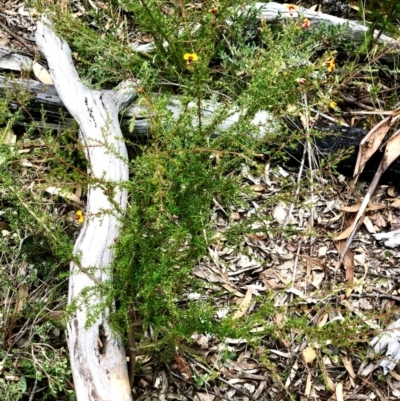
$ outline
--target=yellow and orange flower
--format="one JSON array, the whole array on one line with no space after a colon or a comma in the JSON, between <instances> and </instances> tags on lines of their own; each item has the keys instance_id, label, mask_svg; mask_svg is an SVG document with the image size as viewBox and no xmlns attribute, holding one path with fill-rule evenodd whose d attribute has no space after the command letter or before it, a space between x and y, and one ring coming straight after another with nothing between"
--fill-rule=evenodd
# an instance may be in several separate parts
<instances>
[{"instance_id":1,"label":"yellow and orange flower","mask_svg":"<svg viewBox=\"0 0 400 401\"><path fill-rule=\"evenodd\" d=\"M84 216L82 211L80 210L79 209L76 213L76 219L79 223L83 223L84 221Z\"/></svg>"},{"instance_id":2,"label":"yellow and orange flower","mask_svg":"<svg viewBox=\"0 0 400 401\"><path fill-rule=\"evenodd\" d=\"M311 24L309 19L305 18L301 26L306 29L310 28Z\"/></svg>"},{"instance_id":3,"label":"yellow and orange flower","mask_svg":"<svg viewBox=\"0 0 400 401\"><path fill-rule=\"evenodd\" d=\"M185 53L183 57L187 62L187 64L188 66L192 64L194 62L198 60L198 55L195 53Z\"/></svg>"},{"instance_id":4,"label":"yellow and orange flower","mask_svg":"<svg viewBox=\"0 0 400 401\"><path fill-rule=\"evenodd\" d=\"M289 12L289 15L292 16L293 12L298 9L298 6L296 5L291 4L287 4L285 5Z\"/></svg>"},{"instance_id":5,"label":"yellow and orange flower","mask_svg":"<svg viewBox=\"0 0 400 401\"><path fill-rule=\"evenodd\" d=\"M292 12L298 9L298 6L297 5L289 4L285 4L286 8L290 11L288 12Z\"/></svg>"},{"instance_id":6,"label":"yellow and orange flower","mask_svg":"<svg viewBox=\"0 0 400 401\"><path fill-rule=\"evenodd\" d=\"M327 68L329 72L333 72L334 71L336 66L335 63L335 59L331 57L326 60L326 62Z\"/></svg>"}]
</instances>

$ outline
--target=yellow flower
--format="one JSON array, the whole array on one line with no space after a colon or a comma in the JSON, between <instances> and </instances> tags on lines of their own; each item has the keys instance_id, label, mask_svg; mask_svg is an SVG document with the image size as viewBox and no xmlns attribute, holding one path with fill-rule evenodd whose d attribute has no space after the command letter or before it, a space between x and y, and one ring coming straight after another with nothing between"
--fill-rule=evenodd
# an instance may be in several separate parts
<instances>
[{"instance_id":1,"label":"yellow flower","mask_svg":"<svg viewBox=\"0 0 400 401\"><path fill-rule=\"evenodd\" d=\"M333 109L337 106L337 103L333 101L332 100L329 104L329 107Z\"/></svg>"},{"instance_id":2,"label":"yellow flower","mask_svg":"<svg viewBox=\"0 0 400 401\"><path fill-rule=\"evenodd\" d=\"M331 57L332 58L328 58L326 61L328 71L330 72L334 71L335 67L335 59Z\"/></svg>"},{"instance_id":3,"label":"yellow flower","mask_svg":"<svg viewBox=\"0 0 400 401\"><path fill-rule=\"evenodd\" d=\"M188 66L192 64L193 62L198 60L198 55L195 53L185 53L183 57L187 62L187 64Z\"/></svg>"},{"instance_id":4,"label":"yellow flower","mask_svg":"<svg viewBox=\"0 0 400 401\"><path fill-rule=\"evenodd\" d=\"M76 213L76 219L79 223L83 223L84 222L84 218L83 213L81 210L78 210Z\"/></svg>"}]
</instances>

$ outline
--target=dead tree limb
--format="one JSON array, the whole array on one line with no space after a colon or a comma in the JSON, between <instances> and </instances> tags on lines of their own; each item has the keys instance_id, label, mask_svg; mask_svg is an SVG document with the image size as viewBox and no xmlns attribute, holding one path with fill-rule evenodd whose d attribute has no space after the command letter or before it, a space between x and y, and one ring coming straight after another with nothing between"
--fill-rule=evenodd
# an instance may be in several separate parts
<instances>
[{"instance_id":1,"label":"dead tree limb","mask_svg":"<svg viewBox=\"0 0 400 401\"><path fill-rule=\"evenodd\" d=\"M104 92L91 90L83 85L73 64L69 47L66 42L59 39L46 22L39 22L36 34L36 42L42 54L46 57L54 84L61 100L70 113L79 124L81 137L89 164L89 174L100 183L89 186L87 201L87 218L73 249L78 262L72 262L70 268L69 293L68 302L79 305L69 321L67 329L70 358L76 393L78 401L131 401L131 396L126 363L126 355L121 338L112 331L108 323L109 310L105 309L90 327L85 327L90 310L101 307L103 300L97 291L93 291L85 302L80 302L83 290L94 288L98 282L103 283L111 280L110 263L112 259L112 251L110 247L118 236L119 228L119 218L126 208L127 202L127 192L119 186L128 179L127 149L123 140L118 119L118 112L134 95L132 82L121 83L115 92ZM112 185L112 195L105 193L105 188ZM91 274L85 274L88 269Z\"/></svg>"}]
</instances>

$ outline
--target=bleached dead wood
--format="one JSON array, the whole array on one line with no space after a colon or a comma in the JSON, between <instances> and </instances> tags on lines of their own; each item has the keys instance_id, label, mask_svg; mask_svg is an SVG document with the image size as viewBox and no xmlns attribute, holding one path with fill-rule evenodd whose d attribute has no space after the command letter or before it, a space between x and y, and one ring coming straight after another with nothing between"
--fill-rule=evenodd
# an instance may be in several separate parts
<instances>
[{"instance_id":1,"label":"bleached dead wood","mask_svg":"<svg viewBox=\"0 0 400 401\"><path fill-rule=\"evenodd\" d=\"M320 25L322 22L326 25L343 26L348 26L349 31L353 37L358 37L366 34L368 30L368 26L356 21L352 21L327 14L310 10L300 6L295 9L288 8L287 4L280 4L272 2L267 4L263 3L256 3L255 7L259 12L259 19L263 19L268 22L271 22L277 19L284 19L291 18L296 19L302 16L310 20L311 27ZM399 44L396 40L386 35L382 34L376 29L373 34L375 39L379 36L378 40L383 43L392 44Z\"/></svg>"},{"instance_id":2,"label":"bleached dead wood","mask_svg":"<svg viewBox=\"0 0 400 401\"><path fill-rule=\"evenodd\" d=\"M393 230L393 231L385 233L383 233L373 234L374 238L379 241L383 240L385 241L384 243L386 247L392 248L396 247L400 245L400 230Z\"/></svg>"},{"instance_id":3,"label":"bleached dead wood","mask_svg":"<svg viewBox=\"0 0 400 401\"><path fill-rule=\"evenodd\" d=\"M286 19L297 20L300 16L309 19L312 28L323 24L327 26L348 26L349 36L354 38L358 38L368 32L368 26L356 21L352 21L327 14L310 10L296 5L295 8L289 8L287 4L279 4L274 2L266 3L259 2L252 6L251 8L257 10L257 19L269 22ZM382 43L399 48L400 46L397 40L380 33L377 29L373 33L373 37ZM149 43L145 44L134 44L133 48L138 51L147 53L155 50L155 47L153 43ZM246 7L243 9L238 11L238 13L243 14L249 11L251 7ZM163 46L169 46L166 41ZM193 30L195 34L196 28L194 26Z\"/></svg>"},{"instance_id":4,"label":"bleached dead wood","mask_svg":"<svg viewBox=\"0 0 400 401\"><path fill-rule=\"evenodd\" d=\"M381 335L375 337L370 344L375 354L371 357L375 360L383 356L381 360L376 363L374 362L360 370L359 375L367 376L374 370L379 367L382 368L385 375L396 367L400 360L400 318L384 329Z\"/></svg>"},{"instance_id":5,"label":"bleached dead wood","mask_svg":"<svg viewBox=\"0 0 400 401\"><path fill-rule=\"evenodd\" d=\"M128 377L125 351L120 337L111 331L108 322L109 310L104 310L90 327L85 328L89 311L102 304L103 298L96 292L91 295L87 303L79 303L82 290L95 287L99 283L103 283L111 279L109 268L112 257L111 246L118 235L119 227L119 218L126 208L127 200L127 192L118 185L128 179L127 152L118 121L118 112L134 95L132 82L124 82L113 92L92 91L83 85L73 65L70 49L66 42L59 39L47 24L39 21L36 34L36 43L47 60L55 87L63 103L78 123L89 164L89 174L100 183L88 187L86 219L74 248L74 253L80 262L71 262L68 304L78 302L78 307L68 323L67 329L70 358L76 394L79 401L131 401L131 394ZM107 195L104 190L111 186L113 190Z\"/></svg>"}]
</instances>

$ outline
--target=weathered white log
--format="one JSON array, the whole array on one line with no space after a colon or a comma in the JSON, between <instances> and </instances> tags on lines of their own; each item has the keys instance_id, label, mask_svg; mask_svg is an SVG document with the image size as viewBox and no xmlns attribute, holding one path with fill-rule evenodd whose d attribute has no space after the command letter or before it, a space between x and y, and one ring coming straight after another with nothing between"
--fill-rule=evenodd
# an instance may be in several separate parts
<instances>
[{"instance_id":1,"label":"weathered white log","mask_svg":"<svg viewBox=\"0 0 400 401\"><path fill-rule=\"evenodd\" d=\"M373 347L374 352L371 356L375 361L383 355L383 359L377 362L373 362L362 368L359 372L360 375L367 376L378 367L383 368L383 374L385 375L396 367L400 360L400 319L391 324L386 328L383 331L381 335L377 336L371 341L370 346Z\"/></svg>"},{"instance_id":2,"label":"weathered white log","mask_svg":"<svg viewBox=\"0 0 400 401\"><path fill-rule=\"evenodd\" d=\"M400 245L400 230L393 230L393 231L385 233L383 233L373 234L374 238L379 241L384 240L384 245L387 247L392 248L396 247Z\"/></svg>"},{"instance_id":3,"label":"weathered white log","mask_svg":"<svg viewBox=\"0 0 400 401\"><path fill-rule=\"evenodd\" d=\"M280 20L289 19L296 20L300 17L304 17L310 20L311 27L315 27L323 23L328 26L332 25L337 26L347 26L352 37L357 38L366 34L369 29L368 26L356 21L352 21L327 14L310 10L300 6L288 7L289 4L279 4L274 2L266 3L257 2L252 8L258 10L257 17L258 21L262 19L267 22L272 22L276 20ZM400 46L397 40L381 33L376 29L373 33L373 37L378 39L378 41L389 45ZM139 44L136 43L131 46L137 51L147 53L154 51L156 48L153 43ZM243 14L247 11L240 10L239 13ZM164 47L168 46L168 42L164 42ZM250 7L246 7L245 10L249 10Z\"/></svg>"},{"instance_id":4,"label":"weathered white log","mask_svg":"<svg viewBox=\"0 0 400 401\"><path fill-rule=\"evenodd\" d=\"M302 16L310 20L311 26L317 26L322 23L326 25L343 26L347 26L354 37L358 37L365 34L369 30L368 26L356 21L352 21L327 14L310 10L299 6L295 9L290 9L287 4L280 4L272 2L267 4L263 3L256 3L255 8L259 11L258 18L263 19L268 22L271 22L277 19L289 19L287 18L297 19ZM398 44L397 40L383 34L381 34L378 39L381 43ZM377 29L373 34L374 38L377 38L380 33Z\"/></svg>"},{"instance_id":5,"label":"weathered white log","mask_svg":"<svg viewBox=\"0 0 400 401\"><path fill-rule=\"evenodd\" d=\"M98 282L105 282L111 280L109 268L113 256L110 247L119 234L119 215L125 211L127 202L127 192L118 185L128 179L127 153L118 121L118 112L134 95L133 82L123 82L115 92L104 92L87 89L82 83L73 64L68 44L58 38L46 22L39 22L36 34L36 43L48 62L51 75L56 89L63 103L80 126L81 137L89 164L89 174L100 182L88 187L86 219L74 248L74 254L80 259L78 263L72 262L70 268L69 293L68 302L80 305L68 323L67 331L69 352L77 399L81 401L131 401L131 396L126 363L126 355L121 338L110 329L108 322L109 311L105 310L90 327L85 327L89 310L93 310L104 301L96 291L86 303L80 302L82 290L95 287ZM112 188L111 193L105 194L105 188Z\"/></svg>"}]
</instances>

